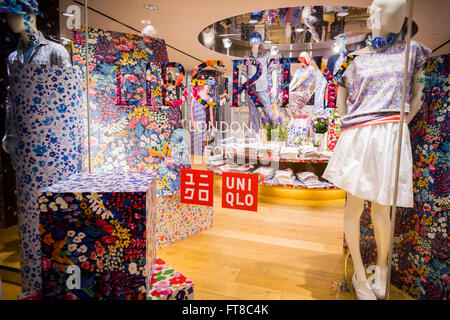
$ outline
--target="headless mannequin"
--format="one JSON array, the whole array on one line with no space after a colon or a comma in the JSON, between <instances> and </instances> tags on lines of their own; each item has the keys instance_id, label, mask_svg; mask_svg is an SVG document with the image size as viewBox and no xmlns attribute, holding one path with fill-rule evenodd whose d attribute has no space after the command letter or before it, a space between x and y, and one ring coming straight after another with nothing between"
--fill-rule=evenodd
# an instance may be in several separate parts
<instances>
[{"instance_id":1,"label":"headless mannequin","mask_svg":"<svg viewBox=\"0 0 450 320\"><path fill-rule=\"evenodd\" d=\"M255 59L259 61L261 65L262 69L262 73L260 77L252 85L253 89L256 95L259 99L262 106L262 112L266 118L271 118L271 113L270 108L271 104L270 99L270 94L268 84L268 64L271 57L270 53L260 55L260 42L255 41L251 43L251 57L247 57L245 58ZM248 99L249 103L249 118L250 124L254 133L259 133L261 116L259 108L254 105L250 98ZM248 67L246 73L242 80L245 81L253 75L253 73L249 73Z\"/></svg>"},{"instance_id":2,"label":"headless mannequin","mask_svg":"<svg viewBox=\"0 0 450 320\"><path fill-rule=\"evenodd\" d=\"M390 206L381 205L372 201L372 219L374 227L375 238L377 246L377 263L374 292L376 291L378 297L384 298L386 286L387 260L389 250L390 242L391 219L390 218ZM406 7L406 0L374 0L370 8L370 22L372 29L372 38L400 32L405 19ZM366 275L360 252L360 217L363 211L364 205L364 200L347 193L347 200L344 217L344 229L348 246L352 257L356 278L359 283L366 281ZM421 95L424 85L417 80L423 76L423 72L417 72L414 74L412 88L413 93L410 105L410 113L407 118L408 123L418 111L421 105ZM347 114L347 102L348 92L346 88L339 86L337 94L337 106L339 114L343 115ZM366 47L357 52L360 54L371 52L372 48Z\"/></svg>"}]
</instances>

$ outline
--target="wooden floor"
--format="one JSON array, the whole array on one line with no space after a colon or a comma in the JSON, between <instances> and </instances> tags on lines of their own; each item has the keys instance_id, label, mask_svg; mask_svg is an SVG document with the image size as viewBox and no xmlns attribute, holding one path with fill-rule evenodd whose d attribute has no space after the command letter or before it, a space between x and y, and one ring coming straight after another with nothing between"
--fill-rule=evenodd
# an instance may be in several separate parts
<instances>
[{"instance_id":1,"label":"wooden floor","mask_svg":"<svg viewBox=\"0 0 450 320\"><path fill-rule=\"evenodd\" d=\"M354 299L353 292L343 292L333 289L333 284L342 279L344 260L342 245L344 200L312 202L285 203L259 203L258 212L241 211L221 208L220 194L216 194L214 208L214 226L209 230L160 250L157 254L195 283L195 300L215 299ZM17 267L19 257L17 251L17 229L13 227L5 231L0 229L0 263ZM14 299L20 290L18 285L4 284L4 299ZM391 299L408 299L403 293L394 288Z\"/></svg>"}]
</instances>

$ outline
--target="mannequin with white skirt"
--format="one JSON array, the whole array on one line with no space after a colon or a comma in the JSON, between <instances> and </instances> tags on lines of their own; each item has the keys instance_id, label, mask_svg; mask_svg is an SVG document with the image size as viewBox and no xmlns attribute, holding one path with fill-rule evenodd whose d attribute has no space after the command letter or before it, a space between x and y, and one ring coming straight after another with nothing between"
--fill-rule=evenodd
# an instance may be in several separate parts
<instances>
[{"instance_id":1,"label":"mannequin with white skirt","mask_svg":"<svg viewBox=\"0 0 450 320\"><path fill-rule=\"evenodd\" d=\"M406 0L374 0L370 8L370 23L372 34L367 41L367 46L355 53L356 57L340 79L337 95L338 112L342 117L342 133L323 176L338 187L347 191L347 200L344 217L344 231L353 262L355 272L352 281L358 299L367 300L384 299L386 290L387 268L387 258L389 253L391 224L390 211L393 201L396 157L400 124L403 125L402 147L399 171L397 206L404 207L413 207L412 175L412 155L407 124L420 109L424 74L422 69L430 50L419 43L411 41L405 108L406 122L400 117L406 42L396 38L405 21L406 9ZM377 261L374 284L368 283L360 251L360 218L363 211L365 199L372 202L372 219L377 247Z\"/></svg>"}]
</instances>

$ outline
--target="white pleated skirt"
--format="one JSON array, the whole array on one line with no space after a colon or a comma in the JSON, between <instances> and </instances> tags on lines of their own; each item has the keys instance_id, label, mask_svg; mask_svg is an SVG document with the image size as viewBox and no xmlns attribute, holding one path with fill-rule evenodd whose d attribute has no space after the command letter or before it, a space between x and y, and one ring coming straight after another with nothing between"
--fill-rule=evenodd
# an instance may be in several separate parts
<instances>
[{"instance_id":1,"label":"white pleated skirt","mask_svg":"<svg viewBox=\"0 0 450 320\"><path fill-rule=\"evenodd\" d=\"M393 200L396 160L399 131L399 123L385 123L347 129L343 131L334 150L333 154L324 173L323 177L338 187L361 199L373 201L383 205L393 206ZM400 163L397 202L397 206L404 207L413 207L412 164L412 155L408 125L403 122L403 132Z\"/></svg>"}]
</instances>

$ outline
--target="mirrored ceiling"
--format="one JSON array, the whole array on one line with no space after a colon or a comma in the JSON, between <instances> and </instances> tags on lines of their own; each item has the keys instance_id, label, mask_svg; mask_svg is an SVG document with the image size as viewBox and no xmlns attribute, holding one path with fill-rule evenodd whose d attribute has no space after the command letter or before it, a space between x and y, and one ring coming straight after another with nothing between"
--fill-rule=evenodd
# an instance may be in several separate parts
<instances>
[{"instance_id":1,"label":"mirrored ceiling","mask_svg":"<svg viewBox=\"0 0 450 320\"><path fill-rule=\"evenodd\" d=\"M333 47L336 37L346 35L346 49L355 50L363 46L367 35L370 31L367 26L369 15L366 8L353 7L319 6L304 6L300 7L283 8L252 12L224 19L204 28L200 33L198 38L201 44L209 49L220 53L238 57L245 57L250 51L250 36L255 32L261 35L262 41L261 48L268 51L273 45L277 46L280 52L286 57L296 56L303 51L311 52L315 56L329 57L334 54Z\"/></svg>"}]
</instances>

